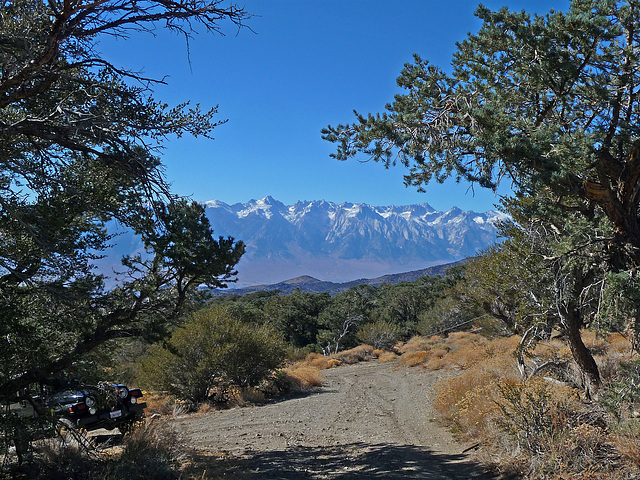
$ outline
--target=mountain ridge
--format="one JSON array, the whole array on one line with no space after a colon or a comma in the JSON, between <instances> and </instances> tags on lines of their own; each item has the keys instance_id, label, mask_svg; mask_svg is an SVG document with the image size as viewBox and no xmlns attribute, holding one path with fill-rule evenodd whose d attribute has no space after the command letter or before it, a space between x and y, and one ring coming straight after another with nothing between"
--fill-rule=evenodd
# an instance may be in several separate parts
<instances>
[{"instance_id":1,"label":"mountain ridge","mask_svg":"<svg viewBox=\"0 0 640 480\"><path fill-rule=\"evenodd\" d=\"M496 241L496 223L507 218L503 213L492 210L485 212L463 211L455 206L445 212L437 211L427 203L410 205L373 206L365 203L335 203L324 200L300 201L288 206L268 195L260 199L230 205L218 200L203 202L206 212L216 235L231 236L246 243L247 250L238 265L238 286L243 287L264 284L274 284L301 276L308 275L335 283L341 283L364 278L375 278L394 272L406 272L457 261L472 256Z\"/></svg>"},{"instance_id":2,"label":"mountain ridge","mask_svg":"<svg viewBox=\"0 0 640 480\"><path fill-rule=\"evenodd\" d=\"M467 258L456 262L438 265L418 270L394 274L389 274L369 279L364 278L345 282L336 282L324 281L308 275L304 275L273 284L256 285L242 288L219 289L212 292L214 296L236 295L240 296L261 291L273 291L277 290L284 295L290 294L297 290L307 293L321 293L328 292L331 296L358 285L367 285L378 286L387 283L392 284L415 281L424 276L443 276L446 270L466 263L472 259Z\"/></svg>"}]
</instances>

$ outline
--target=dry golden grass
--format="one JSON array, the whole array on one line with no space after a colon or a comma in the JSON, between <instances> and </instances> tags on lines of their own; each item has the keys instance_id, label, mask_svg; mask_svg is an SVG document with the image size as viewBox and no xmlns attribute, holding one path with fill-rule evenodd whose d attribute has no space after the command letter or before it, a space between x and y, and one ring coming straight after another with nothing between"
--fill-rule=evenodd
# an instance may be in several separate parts
<instances>
[{"instance_id":1,"label":"dry golden grass","mask_svg":"<svg viewBox=\"0 0 640 480\"><path fill-rule=\"evenodd\" d=\"M444 338L440 336L427 337L414 337L404 344L396 348L401 355L398 361L401 365L412 366L424 365L428 370L438 370L448 366L465 369L477 363L482 362L487 358L505 349L506 345L498 344L496 348L491 348L491 343L482 336L467 332L455 332Z\"/></svg>"},{"instance_id":2,"label":"dry golden grass","mask_svg":"<svg viewBox=\"0 0 640 480\"><path fill-rule=\"evenodd\" d=\"M582 331L582 337L583 341L588 348L593 349L601 349L607 344L606 339L599 337L596 332L588 331Z\"/></svg>"},{"instance_id":3,"label":"dry golden grass","mask_svg":"<svg viewBox=\"0 0 640 480\"><path fill-rule=\"evenodd\" d=\"M490 355L496 355L507 354L512 356L519 344L521 340L520 336L515 335L508 337L499 337L491 340L487 346L487 350Z\"/></svg>"},{"instance_id":4,"label":"dry golden grass","mask_svg":"<svg viewBox=\"0 0 640 480\"><path fill-rule=\"evenodd\" d=\"M466 341L475 342L479 341L479 339L485 339L478 334L465 331L459 331L457 332L452 332L448 335L447 340L453 344L458 345L462 344Z\"/></svg>"},{"instance_id":5,"label":"dry golden grass","mask_svg":"<svg viewBox=\"0 0 640 480\"><path fill-rule=\"evenodd\" d=\"M608 352L612 354L630 354L632 346L632 344L630 340L624 336L618 333L612 334L608 337L609 346L608 344Z\"/></svg>"},{"instance_id":6,"label":"dry golden grass","mask_svg":"<svg viewBox=\"0 0 640 480\"><path fill-rule=\"evenodd\" d=\"M447 356L448 361L452 364L462 369L467 369L483 361L491 355L484 346L473 342L465 342L464 348L452 349Z\"/></svg>"},{"instance_id":7,"label":"dry golden grass","mask_svg":"<svg viewBox=\"0 0 640 480\"><path fill-rule=\"evenodd\" d=\"M536 347L532 353L538 358L545 359L550 359L563 353L562 349L552 343L539 343Z\"/></svg>"},{"instance_id":8,"label":"dry golden grass","mask_svg":"<svg viewBox=\"0 0 640 480\"><path fill-rule=\"evenodd\" d=\"M159 392L149 392L145 391L143 394L143 398L147 405L145 412L146 416L151 416L155 414L163 416L171 414L174 412L175 398L165 393Z\"/></svg>"},{"instance_id":9,"label":"dry golden grass","mask_svg":"<svg viewBox=\"0 0 640 480\"><path fill-rule=\"evenodd\" d=\"M308 357L299 363L307 363L311 366L316 368L320 370L326 369L332 367L329 364L329 358L317 353L310 353Z\"/></svg>"},{"instance_id":10,"label":"dry golden grass","mask_svg":"<svg viewBox=\"0 0 640 480\"><path fill-rule=\"evenodd\" d=\"M429 350L438 340L439 342L440 337L429 337L414 336L410 340L403 344L399 344L395 349L401 354L404 354L408 352L419 351L424 351Z\"/></svg>"},{"instance_id":11,"label":"dry golden grass","mask_svg":"<svg viewBox=\"0 0 640 480\"><path fill-rule=\"evenodd\" d=\"M361 345L352 349L340 352L327 357L317 353L309 353L305 358L294 363L283 369L282 373L285 377L283 381L288 384L294 390L304 390L309 388L318 387L322 385L324 381L321 370L338 367L343 364L357 363L363 361L367 361L374 358L374 348L368 345Z\"/></svg>"},{"instance_id":12,"label":"dry golden grass","mask_svg":"<svg viewBox=\"0 0 640 480\"><path fill-rule=\"evenodd\" d=\"M394 361L398 356L397 354L391 351L383 351L377 355L378 362L383 363Z\"/></svg>"},{"instance_id":13,"label":"dry golden grass","mask_svg":"<svg viewBox=\"0 0 640 480\"><path fill-rule=\"evenodd\" d=\"M298 364L287 367L283 370L285 374L292 383L302 389L321 386L324 381L321 371L317 368L312 366L303 364L299 365Z\"/></svg>"},{"instance_id":14,"label":"dry golden grass","mask_svg":"<svg viewBox=\"0 0 640 480\"><path fill-rule=\"evenodd\" d=\"M215 409L210 403L206 402L199 405L199 406L196 412L196 413L200 415L204 415L209 413L213 410L215 410Z\"/></svg>"},{"instance_id":15,"label":"dry golden grass","mask_svg":"<svg viewBox=\"0 0 640 480\"><path fill-rule=\"evenodd\" d=\"M449 350L445 348L439 347L435 347L430 350L432 357L435 357L440 359L446 356L449 352Z\"/></svg>"},{"instance_id":16,"label":"dry golden grass","mask_svg":"<svg viewBox=\"0 0 640 480\"><path fill-rule=\"evenodd\" d=\"M246 406L260 404L265 402L266 398L264 393L254 388L245 388L233 387L229 389L228 394L227 407L229 408L239 406Z\"/></svg>"},{"instance_id":17,"label":"dry golden grass","mask_svg":"<svg viewBox=\"0 0 640 480\"><path fill-rule=\"evenodd\" d=\"M620 455L627 459L636 466L640 468L640 440L639 438L626 435L616 435L613 439L613 444Z\"/></svg>"},{"instance_id":18,"label":"dry golden grass","mask_svg":"<svg viewBox=\"0 0 640 480\"><path fill-rule=\"evenodd\" d=\"M409 367L412 367L424 364L430 356L430 353L427 351L411 351L401 355L398 361L398 364Z\"/></svg>"},{"instance_id":19,"label":"dry golden grass","mask_svg":"<svg viewBox=\"0 0 640 480\"><path fill-rule=\"evenodd\" d=\"M445 357L431 357L424 366L427 370L432 371L440 370L450 366L449 360Z\"/></svg>"},{"instance_id":20,"label":"dry golden grass","mask_svg":"<svg viewBox=\"0 0 640 480\"><path fill-rule=\"evenodd\" d=\"M469 333L457 333L439 341L430 347L427 339L413 339L412 346L419 345L432 354L424 367L433 371L447 365L460 367L460 375L443 379L437 384L434 407L442 419L456 434L458 439L483 443L483 452L479 454L485 461L496 464L499 471L520 475L528 479L623 479L640 478L640 436L630 433L623 433L606 424L612 420L598 403L585 403L580 390L547 381L536 375L524 383L517 369L514 353L521 339L517 336L490 340L478 338ZM634 359L630 355L630 342L618 333L604 340L587 331L584 335L585 343L593 350L604 381L619 374L619 361ZM539 364L545 361L571 359L571 351L561 339L553 339L538 344L527 361Z\"/></svg>"},{"instance_id":21,"label":"dry golden grass","mask_svg":"<svg viewBox=\"0 0 640 480\"><path fill-rule=\"evenodd\" d=\"M487 417L498 412L496 384L498 380L495 374L489 371L467 370L460 375L440 380L436 386L436 395L434 403L434 408L459 436L463 441L471 438L482 441L486 438L486 430L488 426Z\"/></svg>"},{"instance_id":22,"label":"dry golden grass","mask_svg":"<svg viewBox=\"0 0 640 480\"><path fill-rule=\"evenodd\" d=\"M345 364L353 364L365 361L370 361L373 357L373 347L369 345L360 345L356 347L349 350L346 350L333 355L331 356L341 361Z\"/></svg>"}]
</instances>

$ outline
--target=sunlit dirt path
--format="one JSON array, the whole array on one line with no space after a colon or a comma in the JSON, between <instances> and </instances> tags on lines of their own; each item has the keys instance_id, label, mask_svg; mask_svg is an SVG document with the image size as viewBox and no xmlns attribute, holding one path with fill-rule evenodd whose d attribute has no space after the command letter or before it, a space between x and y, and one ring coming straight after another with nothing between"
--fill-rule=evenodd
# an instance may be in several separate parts
<instances>
[{"instance_id":1,"label":"sunlit dirt path","mask_svg":"<svg viewBox=\"0 0 640 480\"><path fill-rule=\"evenodd\" d=\"M433 387L438 378L437 373L416 369L394 368L392 364L369 363L340 367L324 371L325 386L316 393L263 406L220 411L175 419L175 427L200 454L200 461L208 463L211 473L230 478L281 479L414 479L492 479L463 454L464 446L454 443L449 433L435 422L432 406Z\"/></svg>"}]
</instances>

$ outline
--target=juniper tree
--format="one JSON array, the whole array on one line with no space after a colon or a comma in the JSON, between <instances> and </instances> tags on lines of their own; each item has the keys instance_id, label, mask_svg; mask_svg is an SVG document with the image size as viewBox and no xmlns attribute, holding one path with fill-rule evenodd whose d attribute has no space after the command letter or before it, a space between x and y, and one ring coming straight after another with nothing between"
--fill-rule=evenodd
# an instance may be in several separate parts
<instances>
[{"instance_id":1,"label":"juniper tree","mask_svg":"<svg viewBox=\"0 0 640 480\"><path fill-rule=\"evenodd\" d=\"M640 264L640 223L637 212L640 199L640 103L638 98L640 35L640 2L633 0L573 0L567 12L553 11L541 16L501 9L495 13L480 5L475 14L484 22L478 32L459 43L448 73L416 55L413 63L405 65L397 82L403 90L382 114L356 115L356 123L325 128L323 137L337 144L336 158L343 160L361 153L388 166L399 162L409 168L405 183L423 190L426 183L454 177L491 189L507 181L517 199L527 199L527 218L545 225L552 236L562 236L562 242L554 241L553 258L545 260L563 266L558 274L568 279L557 308L560 322L569 333L569 342L577 362L595 388L599 383L599 373L578 332L589 320L579 301L584 290L605 279L601 272L625 273L631 280Z\"/></svg>"}]
</instances>

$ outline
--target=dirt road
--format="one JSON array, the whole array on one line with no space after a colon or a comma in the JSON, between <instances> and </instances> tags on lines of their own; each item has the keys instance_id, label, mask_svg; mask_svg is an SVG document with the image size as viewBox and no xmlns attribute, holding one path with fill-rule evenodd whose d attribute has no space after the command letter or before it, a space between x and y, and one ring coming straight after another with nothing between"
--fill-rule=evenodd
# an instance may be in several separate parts
<instances>
[{"instance_id":1,"label":"dirt road","mask_svg":"<svg viewBox=\"0 0 640 480\"><path fill-rule=\"evenodd\" d=\"M176 428L201 455L204 461L208 456L213 473L230 478L273 479L487 479L492 478L461 454L464 447L453 442L449 433L435 423L432 405L433 386L437 380L437 374L419 369L394 368L392 364L367 363L324 370L325 386L316 393L263 406L222 411L180 418L175 421Z\"/></svg>"}]
</instances>

